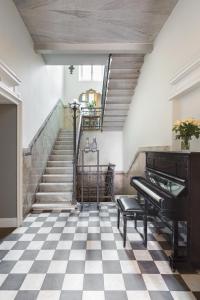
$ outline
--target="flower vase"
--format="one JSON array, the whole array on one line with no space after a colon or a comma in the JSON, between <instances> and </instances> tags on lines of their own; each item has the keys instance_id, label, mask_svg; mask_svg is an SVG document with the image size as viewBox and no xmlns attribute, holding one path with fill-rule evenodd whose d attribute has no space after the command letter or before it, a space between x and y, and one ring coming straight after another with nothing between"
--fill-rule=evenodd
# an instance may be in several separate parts
<instances>
[{"instance_id":1,"label":"flower vase","mask_svg":"<svg viewBox=\"0 0 200 300\"><path fill-rule=\"evenodd\" d=\"M181 141L181 150L190 150L190 143L188 139L185 139Z\"/></svg>"}]
</instances>

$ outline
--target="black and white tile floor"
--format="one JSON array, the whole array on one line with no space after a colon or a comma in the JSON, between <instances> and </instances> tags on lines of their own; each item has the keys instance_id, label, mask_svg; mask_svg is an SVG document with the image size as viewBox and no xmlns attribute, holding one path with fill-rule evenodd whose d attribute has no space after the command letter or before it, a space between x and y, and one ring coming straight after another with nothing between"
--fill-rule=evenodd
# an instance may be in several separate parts
<instances>
[{"instance_id":1,"label":"black and white tile floor","mask_svg":"<svg viewBox=\"0 0 200 300\"><path fill-rule=\"evenodd\" d=\"M17 229L0 243L0 300L31 300L35 299L42 300L81 300L95 300L174 299L200 299L200 276L199 272L181 274L177 271L174 275L168 265L166 254L169 250L168 244L162 235L156 234L153 226L148 227L148 249L144 248L140 235L135 231L132 221L128 225L128 239L127 248L123 250L122 239L116 226L116 209L114 204L102 204L99 212L92 206L82 211L49 213L31 214L25 219L22 227Z\"/></svg>"}]
</instances>

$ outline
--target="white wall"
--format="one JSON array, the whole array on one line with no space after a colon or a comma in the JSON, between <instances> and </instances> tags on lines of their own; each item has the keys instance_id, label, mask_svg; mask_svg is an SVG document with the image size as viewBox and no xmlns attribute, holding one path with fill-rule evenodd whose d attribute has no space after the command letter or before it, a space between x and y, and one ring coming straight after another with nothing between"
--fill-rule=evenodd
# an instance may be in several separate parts
<instances>
[{"instance_id":1,"label":"white wall","mask_svg":"<svg viewBox=\"0 0 200 300\"><path fill-rule=\"evenodd\" d=\"M78 66L75 66L75 71L74 69L72 76L70 73L68 68L70 66L65 67L65 99L66 103L68 103L72 101L74 99L78 99L81 93L82 93L90 89L93 89L100 93L102 92L102 81L79 81L78 78L78 74L79 74L78 70Z\"/></svg>"},{"instance_id":2,"label":"white wall","mask_svg":"<svg viewBox=\"0 0 200 300\"><path fill-rule=\"evenodd\" d=\"M23 106L23 147L27 147L49 113L60 97L61 99L63 92L62 90L63 86L63 67L47 66L44 63L42 58L34 52L32 40L12 0L0 0L0 59L5 63L19 76L22 81L20 88L21 95L24 103Z\"/></svg>"},{"instance_id":3,"label":"white wall","mask_svg":"<svg viewBox=\"0 0 200 300\"><path fill-rule=\"evenodd\" d=\"M181 97L176 97L173 101L173 123L177 120L185 119L193 117L193 118L198 119L200 120L200 89L198 86L197 88L185 94ZM190 143L191 144L191 148L190 146L191 151L200 151L200 139L196 140L194 137ZM180 148L180 140L175 140L174 138L173 142L173 146L175 150Z\"/></svg>"},{"instance_id":4,"label":"white wall","mask_svg":"<svg viewBox=\"0 0 200 300\"><path fill-rule=\"evenodd\" d=\"M171 90L170 81L176 72L184 66L200 53L200 19L199 15L200 9L200 0L180 0L155 41L153 52L145 57L145 61L141 73L137 87L132 102L127 120L124 129L124 167L126 171L129 167L132 160L139 147L150 146L163 146L172 144L172 134L171 130L172 126L173 105L168 99ZM189 114L191 117L196 116L196 104L192 108L189 101L184 109L187 112L187 107L191 107ZM198 96L200 100L200 90Z\"/></svg>"},{"instance_id":5,"label":"white wall","mask_svg":"<svg viewBox=\"0 0 200 300\"><path fill-rule=\"evenodd\" d=\"M116 165L116 171L122 171L123 169L123 155L122 132L112 132L106 131L102 132L98 131L94 131L92 132L84 132L81 139L81 147L79 148L83 149L86 143L86 138L89 137L91 143L94 136L95 137L96 137L98 148L100 151L100 164L105 164L112 163ZM85 159L86 163L93 164L91 163L96 164L95 160L96 158L94 154L85 154Z\"/></svg>"}]
</instances>

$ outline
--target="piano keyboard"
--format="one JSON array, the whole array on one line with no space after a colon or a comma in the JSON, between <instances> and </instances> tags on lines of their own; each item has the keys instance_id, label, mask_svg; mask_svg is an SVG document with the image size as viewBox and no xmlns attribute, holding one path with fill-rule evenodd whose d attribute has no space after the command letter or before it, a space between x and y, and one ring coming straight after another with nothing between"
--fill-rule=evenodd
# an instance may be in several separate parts
<instances>
[{"instance_id":1,"label":"piano keyboard","mask_svg":"<svg viewBox=\"0 0 200 300\"><path fill-rule=\"evenodd\" d=\"M147 187L138 180L136 179L134 179L132 180L135 185L136 185L145 192L145 193L158 202L160 202L162 199L159 195L154 192Z\"/></svg>"}]
</instances>

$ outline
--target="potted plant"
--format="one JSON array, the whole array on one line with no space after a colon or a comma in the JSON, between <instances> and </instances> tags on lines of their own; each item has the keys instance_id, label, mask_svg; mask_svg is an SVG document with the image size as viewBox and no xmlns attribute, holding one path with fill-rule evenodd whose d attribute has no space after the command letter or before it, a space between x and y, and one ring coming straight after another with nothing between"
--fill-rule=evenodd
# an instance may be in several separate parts
<instances>
[{"instance_id":1,"label":"potted plant","mask_svg":"<svg viewBox=\"0 0 200 300\"><path fill-rule=\"evenodd\" d=\"M90 115L96 114L95 113L94 108L96 107L96 103L94 99L93 101L89 102L88 101L87 107Z\"/></svg>"},{"instance_id":2,"label":"potted plant","mask_svg":"<svg viewBox=\"0 0 200 300\"><path fill-rule=\"evenodd\" d=\"M200 136L200 121L192 118L188 119L182 120L177 120L173 126L173 129L171 129L175 132L176 136L176 139L181 140L181 149L184 150L189 150L190 148L190 141L194 136L197 140Z\"/></svg>"}]
</instances>

